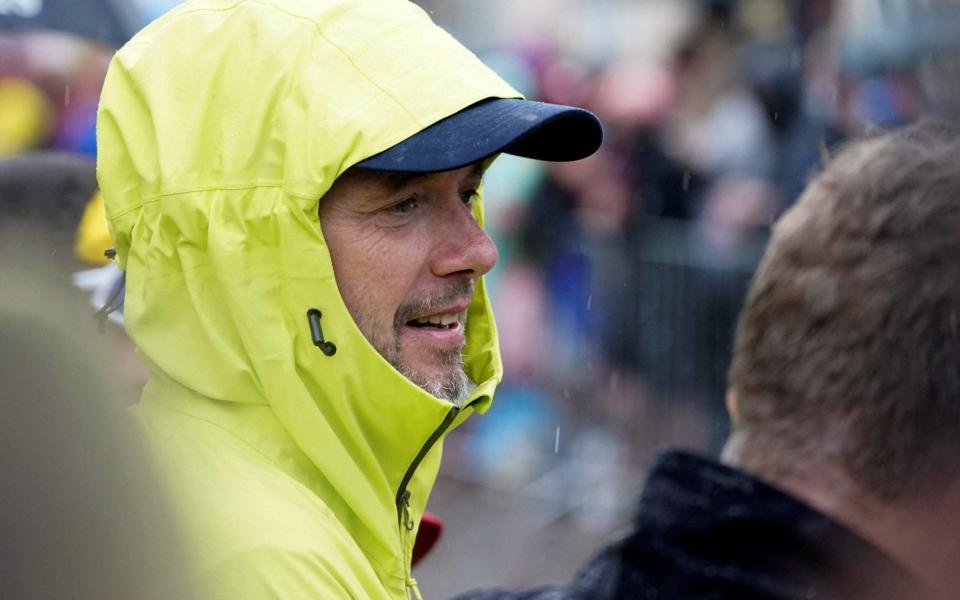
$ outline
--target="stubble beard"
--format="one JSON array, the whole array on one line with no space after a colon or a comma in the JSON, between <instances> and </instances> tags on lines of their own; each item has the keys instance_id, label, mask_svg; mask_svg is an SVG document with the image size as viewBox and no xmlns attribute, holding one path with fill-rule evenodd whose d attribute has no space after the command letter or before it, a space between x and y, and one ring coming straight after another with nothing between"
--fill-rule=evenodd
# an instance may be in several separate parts
<instances>
[{"instance_id":1,"label":"stubble beard","mask_svg":"<svg viewBox=\"0 0 960 600\"><path fill-rule=\"evenodd\" d=\"M432 377L419 372L403 360L400 336L407 322L418 315L428 313L435 309L472 293L473 283L467 279L440 294L402 305L397 311L393 324L393 332L392 341L374 333L376 329L372 320L365 315L355 315L354 318L359 328L366 338L382 357L407 379L433 396L459 406L466 400L470 390L469 379L465 372L462 347L454 350L431 350L432 364L441 367L442 376Z\"/></svg>"},{"instance_id":2,"label":"stubble beard","mask_svg":"<svg viewBox=\"0 0 960 600\"><path fill-rule=\"evenodd\" d=\"M449 367L449 372L438 380L430 380L419 375L400 361L387 358L388 362L409 380L432 395L458 406L462 405L466 399L468 387L468 379L466 375L461 350L448 352L438 353L437 363L445 367Z\"/></svg>"}]
</instances>

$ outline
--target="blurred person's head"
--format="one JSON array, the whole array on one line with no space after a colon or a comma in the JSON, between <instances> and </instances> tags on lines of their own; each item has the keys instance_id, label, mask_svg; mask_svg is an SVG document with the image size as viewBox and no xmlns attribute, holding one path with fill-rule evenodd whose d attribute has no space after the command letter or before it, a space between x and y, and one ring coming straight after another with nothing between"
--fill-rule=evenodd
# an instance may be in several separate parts
<instances>
[{"instance_id":1,"label":"blurred person's head","mask_svg":"<svg viewBox=\"0 0 960 600\"><path fill-rule=\"evenodd\" d=\"M49 262L70 270L106 265L110 262L104 253L113 246L103 201L97 186L95 161L91 158L64 152L35 152L0 160L0 215L7 225L30 233L36 247Z\"/></svg>"},{"instance_id":2,"label":"blurred person's head","mask_svg":"<svg viewBox=\"0 0 960 600\"><path fill-rule=\"evenodd\" d=\"M180 548L164 498L141 444L141 432L123 408L118 392L123 388L123 372L111 368L106 341L98 336L88 313L73 301L75 294L61 274L37 257L43 253L22 230L4 231L0 277L4 292L0 296L0 379L3 383L3 400L0 404L0 471L5 476L0 501L0 588L5 599L60 598L108 600L190 598L190 587L181 562Z\"/></svg>"},{"instance_id":3,"label":"blurred person's head","mask_svg":"<svg viewBox=\"0 0 960 600\"><path fill-rule=\"evenodd\" d=\"M64 282L69 282L71 277L82 292L77 291L67 299L79 306L87 304L80 299L88 292L90 306L82 316L85 321L92 321L94 312L99 310L122 284L122 272L105 257L105 252L112 244L102 199L97 190L95 160L64 152L35 152L0 160L0 237L4 237L4 257L23 255L29 248L31 263L43 269L57 271ZM121 374L122 381L130 383L126 390L132 399L146 378L146 369L135 356L133 347L123 331L116 326L103 331L109 350L106 360Z\"/></svg>"},{"instance_id":4,"label":"blurred person's head","mask_svg":"<svg viewBox=\"0 0 960 600\"><path fill-rule=\"evenodd\" d=\"M929 122L855 143L833 160L777 225L741 315L729 381L729 399L734 431L726 453L731 462L779 485L873 541L933 585L956 590L960 551L960 479L960 259L960 129L949 124Z\"/></svg>"},{"instance_id":5,"label":"blurred person's head","mask_svg":"<svg viewBox=\"0 0 960 600\"><path fill-rule=\"evenodd\" d=\"M71 154L55 152L38 152L11 157L0 161L0 215L5 223L29 231L35 242L35 249L55 263L71 270L87 261L74 256L78 229L88 205L97 191L95 160Z\"/></svg>"},{"instance_id":6,"label":"blurred person's head","mask_svg":"<svg viewBox=\"0 0 960 600\"><path fill-rule=\"evenodd\" d=\"M569 56L557 56L551 55L539 63L537 71L538 79L537 83L540 99L547 102L564 103L579 105L585 105L589 94L590 76L590 70L587 65Z\"/></svg>"},{"instance_id":7,"label":"blurred person's head","mask_svg":"<svg viewBox=\"0 0 960 600\"><path fill-rule=\"evenodd\" d=\"M641 63L629 61L620 61L609 64L594 80L591 95L591 105L609 126L612 132L633 135L640 131L656 124L665 114L674 100L675 92L675 84L672 72L663 66L655 63Z\"/></svg>"}]
</instances>

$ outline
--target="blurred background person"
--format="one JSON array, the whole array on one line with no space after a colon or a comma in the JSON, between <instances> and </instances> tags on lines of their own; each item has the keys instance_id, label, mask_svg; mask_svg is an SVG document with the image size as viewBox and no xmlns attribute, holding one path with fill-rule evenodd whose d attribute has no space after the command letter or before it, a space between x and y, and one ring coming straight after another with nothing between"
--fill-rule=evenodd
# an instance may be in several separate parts
<instances>
[{"instance_id":1,"label":"blurred background person","mask_svg":"<svg viewBox=\"0 0 960 600\"><path fill-rule=\"evenodd\" d=\"M89 308L84 321L100 320L99 335L112 351L103 360L124 376L119 379L126 382L125 396L128 402L135 401L146 378L146 369L135 355L133 346L122 329L122 307L123 273L107 256L112 244L102 200L97 185L94 159L79 154L62 151L37 151L0 159L0 236L25 243L32 253L29 263L56 274L66 282L72 282L76 289L74 295L77 300L85 298ZM24 252L5 239L3 258L5 262L17 261Z\"/></svg>"},{"instance_id":2,"label":"blurred background person","mask_svg":"<svg viewBox=\"0 0 960 600\"><path fill-rule=\"evenodd\" d=\"M23 226L12 231L3 224L0 269L0 380L3 384L0 418L0 470L4 475L0 504L0 593L4 598L161 599L192 597L192 586L181 563L181 547L164 497L142 445L140 430L124 407L123 395L132 385L124 371L113 368L108 359L114 352L98 334L88 311L60 272L44 261L48 247L36 245L36 239Z\"/></svg>"},{"instance_id":3,"label":"blurred background person","mask_svg":"<svg viewBox=\"0 0 960 600\"><path fill-rule=\"evenodd\" d=\"M49 265L70 272L83 267L106 264L108 260L104 253L112 244L107 231L105 214L98 214L97 185L94 159L68 152L34 152L14 155L0 160L0 213L7 232L21 230L22 235L31 235L34 249L41 248L42 256L48 257ZM80 228L89 210L87 229Z\"/></svg>"}]
</instances>

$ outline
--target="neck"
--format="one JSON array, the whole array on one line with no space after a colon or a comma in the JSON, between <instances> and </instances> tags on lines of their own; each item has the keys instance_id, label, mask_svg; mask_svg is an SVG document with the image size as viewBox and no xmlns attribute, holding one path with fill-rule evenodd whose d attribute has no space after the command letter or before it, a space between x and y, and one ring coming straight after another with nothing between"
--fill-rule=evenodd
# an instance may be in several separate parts
<instances>
[{"instance_id":1,"label":"neck","mask_svg":"<svg viewBox=\"0 0 960 600\"><path fill-rule=\"evenodd\" d=\"M751 473L768 481L827 516L844 525L883 551L937 593L937 600L960 599L960 485L960 481L955 482L946 490L932 497L909 499L897 505L878 501L866 494L837 468L820 466L799 473L781 474ZM743 468L735 456L728 454L724 457L732 466Z\"/></svg>"}]
</instances>

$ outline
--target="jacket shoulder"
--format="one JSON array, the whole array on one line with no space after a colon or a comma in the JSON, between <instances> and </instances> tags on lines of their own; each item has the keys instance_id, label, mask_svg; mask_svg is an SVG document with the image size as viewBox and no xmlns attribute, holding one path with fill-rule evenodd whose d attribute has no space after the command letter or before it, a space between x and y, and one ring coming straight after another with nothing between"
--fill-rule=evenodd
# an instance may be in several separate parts
<instances>
[{"instance_id":1,"label":"jacket shoulder","mask_svg":"<svg viewBox=\"0 0 960 600\"><path fill-rule=\"evenodd\" d=\"M256 448L242 437L216 423L155 407L145 407L139 415L181 528L190 561L204 598L384 598L388 597L371 564L347 530L319 495L264 453L263 444Z\"/></svg>"}]
</instances>

